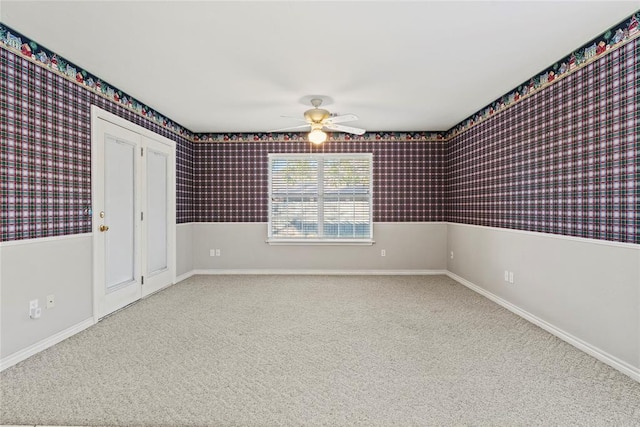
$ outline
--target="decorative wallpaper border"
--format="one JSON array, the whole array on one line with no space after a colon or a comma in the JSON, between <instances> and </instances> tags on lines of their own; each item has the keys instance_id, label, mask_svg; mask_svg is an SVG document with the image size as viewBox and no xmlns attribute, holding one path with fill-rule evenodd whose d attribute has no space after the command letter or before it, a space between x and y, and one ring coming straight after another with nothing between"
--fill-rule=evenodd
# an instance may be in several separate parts
<instances>
[{"instance_id":1,"label":"decorative wallpaper border","mask_svg":"<svg viewBox=\"0 0 640 427\"><path fill-rule=\"evenodd\" d=\"M360 135L355 135L339 133L328 133L328 142L341 142L360 141L364 142L387 141L405 141L428 142L446 142L445 132L371 132ZM193 142L256 142L260 141L269 142L308 142L308 134L305 132L298 132L294 133L206 133L194 134Z\"/></svg>"},{"instance_id":2,"label":"decorative wallpaper border","mask_svg":"<svg viewBox=\"0 0 640 427\"><path fill-rule=\"evenodd\" d=\"M464 132L472 127L517 103L591 63L608 53L623 46L629 42L640 36L640 10L615 26L588 42L578 49L555 63L536 76L523 83L517 88L497 99L446 132L445 137L447 141Z\"/></svg>"},{"instance_id":3,"label":"decorative wallpaper border","mask_svg":"<svg viewBox=\"0 0 640 427\"><path fill-rule=\"evenodd\" d=\"M104 81L95 75L85 70L20 33L0 22L0 46L29 60L97 94L138 114L178 135L193 140L193 133L184 127L169 119L153 109L112 85Z\"/></svg>"},{"instance_id":4,"label":"decorative wallpaper border","mask_svg":"<svg viewBox=\"0 0 640 427\"><path fill-rule=\"evenodd\" d=\"M543 89L640 36L640 10L598 36L508 93L502 96L447 131L443 132L426 131L414 132L371 132L360 136L338 133L329 135L329 142L354 141L439 141L446 142L485 120L511 107L526 98ZM104 81L0 22L0 46L23 57L120 105L144 117L193 142L306 141L306 133L194 133Z\"/></svg>"}]
</instances>

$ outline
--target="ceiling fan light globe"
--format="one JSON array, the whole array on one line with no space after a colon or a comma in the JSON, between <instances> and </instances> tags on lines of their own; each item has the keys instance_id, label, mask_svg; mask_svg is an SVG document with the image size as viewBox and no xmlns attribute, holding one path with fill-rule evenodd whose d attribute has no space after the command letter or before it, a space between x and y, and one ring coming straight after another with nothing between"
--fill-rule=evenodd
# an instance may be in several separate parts
<instances>
[{"instance_id":1,"label":"ceiling fan light globe","mask_svg":"<svg viewBox=\"0 0 640 427\"><path fill-rule=\"evenodd\" d=\"M309 141L313 143L314 144L321 144L326 141L327 137L327 134L321 130L317 129L315 129L310 132L308 136Z\"/></svg>"}]
</instances>

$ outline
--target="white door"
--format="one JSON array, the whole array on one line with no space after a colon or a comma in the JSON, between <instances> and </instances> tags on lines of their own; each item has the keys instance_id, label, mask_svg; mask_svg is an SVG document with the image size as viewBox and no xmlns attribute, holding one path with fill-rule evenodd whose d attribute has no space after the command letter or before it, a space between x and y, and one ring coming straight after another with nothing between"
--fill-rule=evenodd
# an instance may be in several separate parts
<instances>
[{"instance_id":1,"label":"white door","mask_svg":"<svg viewBox=\"0 0 640 427\"><path fill-rule=\"evenodd\" d=\"M175 194L174 185L175 167L172 158L174 151L171 147L151 138L143 137L143 162L144 166L143 185L145 192L142 217L143 245L143 270L144 284L142 288L143 296L153 293L171 283L174 279L174 274L172 250L174 235L171 231L175 229L175 204L171 201Z\"/></svg>"},{"instance_id":2,"label":"white door","mask_svg":"<svg viewBox=\"0 0 640 427\"><path fill-rule=\"evenodd\" d=\"M97 320L121 308L174 282L175 272L175 143L93 106L93 126L92 181L94 248L94 319Z\"/></svg>"},{"instance_id":3,"label":"white door","mask_svg":"<svg viewBox=\"0 0 640 427\"><path fill-rule=\"evenodd\" d=\"M94 171L95 186L93 208L94 245L95 291L97 317L100 318L141 298L141 282L142 276L140 266L141 251L140 202L141 136L114 124L98 119L97 124L97 140L93 147L95 156L103 161L95 162Z\"/></svg>"}]
</instances>

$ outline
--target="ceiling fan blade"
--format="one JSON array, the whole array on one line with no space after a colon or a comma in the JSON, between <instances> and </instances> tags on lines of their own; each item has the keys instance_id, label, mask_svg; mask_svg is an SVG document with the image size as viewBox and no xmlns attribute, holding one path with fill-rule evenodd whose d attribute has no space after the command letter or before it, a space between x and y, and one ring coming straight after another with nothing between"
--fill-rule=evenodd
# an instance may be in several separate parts
<instances>
[{"instance_id":1,"label":"ceiling fan blade","mask_svg":"<svg viewBox=\"0 0 640 427\"><path fill-rule=\"evenodd\" d=\"M290 127L288 127L277 129L267 131L267 133L272 133L285 131L299 129L311 126L307 123L307 124Z\"/></svg>"},{"instance_id":2,"label":"ceiling fan blade","mask_svg":"<svg viewBox=\"0 0 640 427\"><path fill-rule=\"evenodd\" d=\"M342 115L334 116L330 117L323 122L326 124L339 123L343 122L354 121L358 120L358 117L354 114L344 114Z\"/></svg>"},{"instance_id":3,"label":"ceiling fan blade","mask_svg":"<svg viewBox=\"0 0 640 427\"><path fill-rule=\"evenodd\" d=\"M330 130L342 132L353 134L360 135L364 134L367 131L364 129L353 127L334 124L325 124L324 127L328 130Z\"/></svg>"}]
</instances>

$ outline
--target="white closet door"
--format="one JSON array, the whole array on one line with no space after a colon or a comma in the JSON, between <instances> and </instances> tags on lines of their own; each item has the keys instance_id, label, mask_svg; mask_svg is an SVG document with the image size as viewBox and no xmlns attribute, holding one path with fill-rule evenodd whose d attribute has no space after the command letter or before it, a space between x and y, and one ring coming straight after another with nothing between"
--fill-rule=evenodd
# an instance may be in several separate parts
<instances>
[{"instance_id":1,"label":"white closet door","mask_svg":"<svg viewBox=\"0 0 640 427\"><path fill-rule=\"evenodd\" d=\"M143 248L143 268L144 284L142 290L143 296L159 290L173 282L175 273L175 149L155 139L143 137L144 154L143 162L145 166L144 181L145 195L142 226L144 243Z\"/></svg>"},{"instance_id":2,"label":"white closet door","mask_svg":"<svg viewBox=\"0 0 640 427\"><path fill-rule=\"evenodd\" d=\"M139 196L140 188L140 155L141 139L140 135L103 120L98 120L96 124L97 128L97 140L93 147L94 151L94 209L93 223L94 231L94 270L95 310L99 319L141 298L141 271L140 267L141 245L141 231L138 219L140 210Z\"/></svg>"},{"instance_id":3,"label":"white closet door","mask_svg":"<svg viewBox=\"0 0 640 427\"><path fill-rule=\"evenodd\" d=\"M168 220L168 188L167 181L168 173L167 169L168 165L168 158L167 154L148 148L146 157L147 161L146 166L147 197L146 218L148 230L147 235L147 274L150 275L160 272L168 267L168 244L167 240L168 236L167 228Z\"/></svg>"},{"instance_id":4,"label":"white closet door","mask_svg":"<svg viewBox=\"0 0 640 427\"><path fill-rule=\"evenodd\" d=\"M114 115L96 107L92 107L92 181L94 244L94 319L97 320L125 306L174 282L175 278L175 143Z\"/></svg>"},{"instance_id":5,"label":"white closet door","mask_svg":"<svg viewBox=\"0 0 640 427\"><path fill-rule=\"evenodd\" d=\"M105 173L104 186L105 190L104 205L105 216L104 221L109 226L109 230L105 234L106 280L107 293L108 292L135 281L136 238L136 226L135 222L136 208L136 158L137 144L133 141L118 139L106 134L105 139Z\"/></svg>"}]
</instances>

